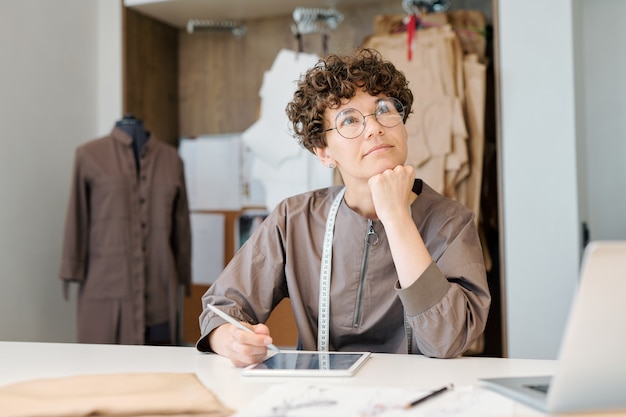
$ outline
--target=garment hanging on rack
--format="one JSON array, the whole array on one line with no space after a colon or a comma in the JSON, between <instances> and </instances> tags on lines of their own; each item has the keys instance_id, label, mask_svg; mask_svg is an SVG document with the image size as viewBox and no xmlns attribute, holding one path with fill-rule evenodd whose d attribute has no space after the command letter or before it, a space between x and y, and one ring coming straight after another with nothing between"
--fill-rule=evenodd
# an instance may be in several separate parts
<instances>
[{"instance_id":1,"label":"garment hanging on rack","mask_svg":"<svg viewBox=\"0 0 626 417\"><path fill-rule=\"evenodd\" d=\"M476 213L480 214L483 173L485 146L485 130L486 84L486 66L479 61L476 54L466 55L463 63L466 104L465 113L469 136L468 146L469 158L469 175L466 181L457 190L466 206Z\"/></svg>"},{"instance_id":2,"label":"garment hanging on rack","mask_svg":"<svg viewBox=\"0 0 626 417\"><path fill-rule=\"evenodd\" d=\"M487 58L486 55L488 31L487 20L485 16L481 11L475 10L451 10L444 13L420 14L418 23L419 29L426 29L445 25L449 25L456 34L465 55L476 54L480 63L485 63ZM394 34L407 32L407 27L409 18L405 15L380 15L375 18L373 26L373 36L384 36Z\"/></svg>"},{"instance_id":3,"label":"garment hanging on rack","mask_svg":"<svg viewBox=\"0 0 626 417\"><path fill-rule=\"evenodd\" d=\"M477 56L479 62L486 64L487 55L487 41L488 33L487 20L484 14L477 10L451 10L445 13L448 23L457 35L462 49L465 55L473 54Z\"/></svg>"},{"instance_id":4,"label":"garment hanging on rack","mask_svg":"<svg viewBox=\"0 0 626 417\"><path fill-rule=\"evenodd\" d=\"M457 32L448 23L447 14L439 13L432 15L421 15L422 28L414 37L412 59L408 59L406 52L407 43L405 19L401 16L378 16L374 22L375 34L366 40L365 45L378 50L400 68L406 75L415 97L413 113L407 120L407 129L409 133L409 153L407 162L415 166L417 176L424 179L439 192L469 206L479 217L482 170L482 154L484 138L483 127L485 92L485 67L474 54L464 55Z\"/></svg>"},{"instance_id":5,"label":"garment hanging on rack","mask_svg":"<svg viewBox=\"0 0 626 417\"><path fill-rule=\"evenodd\" d=\"M78 283L78 342L87 343L144 344L147 328L169 322L169 342L176 343L178 331L177 324L179 285L189 288L191 276L190 266L191 240L188 209L183 165L176 149L153 136L143 145L140 155L140 172L136 168L132 149L133 139L119 127L115 127L109 135L86 143L78 147L75 154L72 183L66 218L60 276L64 284L65 299L69 297L69 283Z\"/></svg>"}]
</instances>

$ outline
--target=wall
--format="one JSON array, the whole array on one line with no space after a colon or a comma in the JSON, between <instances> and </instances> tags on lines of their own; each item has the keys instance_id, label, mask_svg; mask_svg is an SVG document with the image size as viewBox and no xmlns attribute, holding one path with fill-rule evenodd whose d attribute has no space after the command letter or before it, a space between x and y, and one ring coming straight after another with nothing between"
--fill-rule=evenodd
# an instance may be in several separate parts
<instances>
[{"instance_id":1,"label":"wall","mask_svg":"<svg viewBox=\"0 0 626 417\"><path fill-rule=\"evenodd\" d=\"M626 12L626 2L619 0L576 0L576 39L577 104L579 147L579 183L581 187L581 218L588 223L591 239L626 239L626 222L623 217L626 212L626 138L626 53L626 33L622 20Z\"/></svg>"},{"instance_id":2,"label":"wall","mask_svg":"<svg viewBox=\"0 0 626 417\"><path fill-rule=\"evenodd\" d=\"M508 356L526 358L556 358L577 280L580 254L575 116L573 31L572 22L572 5L570 0L499 1L498 17L501 143L501 180L503 185L502 204L504 237L503 242Z\"/></svg>"},{"instance_id":3,"label":"wall","mask_svg":"<svg viewBox=\"0 0 626 417\"><path fill-rule=\"evenodd\" d=\"M501 115L503 206L508 345L508 356L530 358L553 358L557 356L565 322L577 284L583 238L581 224L587 222L591 240L626 239L626 193L626 122L623 116L626 109L626 54L623 47L626 35L621 19L626 11L626 4L620 0L561 0L550 2L532 1L499 1L498 21L500 45Z\"/></svg>"},{"instance_id":4,"label":"wall","mask_svg":"<svg viewBox=\"0 0 626 417\"><path fill-rule=\"evenodd\" d=\"M119 4L106 0L91 1L73 0L21 0L0 2L0 49L2 56L0 71L0 123L2 127L0 161L0 264L2 268L0 275L0 303L3 313L0 317L0 340L43 341L73 341L75 337L74 321L75 299L65 303L62 298L62 286L57 276L60 262L62 230L67 202L74 149L77 145L108 130L121 111L120 22Z\"/></svg>"}]
</instances>

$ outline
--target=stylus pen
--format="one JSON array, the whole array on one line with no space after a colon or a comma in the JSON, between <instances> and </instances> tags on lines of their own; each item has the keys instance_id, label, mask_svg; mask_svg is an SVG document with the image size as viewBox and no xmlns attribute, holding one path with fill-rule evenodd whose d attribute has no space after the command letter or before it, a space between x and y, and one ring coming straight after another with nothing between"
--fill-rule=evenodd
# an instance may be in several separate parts
<instances>
[{"instance_id":1,"label":"stylus pen","mask_svg":"<svg viewBox=\"0 0 626 417\"><path fill-rule=\"evenodd\" d=\"M414 407L442 393L449 389L453 389L453 385L448 385L450 386L445 386L437 390L433 391L433 392L422 397L407 404L406 404L404 408L407 409Z\"/></svg>"},{"instance_id":2,"label":"stylus pen","mask_svg":"<svg viewBox=\"0 0 626 417\"><path fill-rule=\"evenodd\" d=\"M224 312L211 304L207 304L207 307L210 309L223 319L232 324L238 328L248 332L254 334L254 331L249 328L245 326L239 321ZM281 351L273 344L266 345L268 348L277 352Z\"/></svg>"}]
</instances>

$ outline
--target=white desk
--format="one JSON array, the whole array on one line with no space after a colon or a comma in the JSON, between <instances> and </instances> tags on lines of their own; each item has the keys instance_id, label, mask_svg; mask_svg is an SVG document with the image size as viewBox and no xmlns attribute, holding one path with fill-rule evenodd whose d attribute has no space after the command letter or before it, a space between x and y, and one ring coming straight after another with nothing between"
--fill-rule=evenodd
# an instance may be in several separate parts
<instances>
[{"instance_id":1,"label":"white desk","mask_svg":"<svg viewBox=\"0 0 626 417\"><path fill-rule=\"evenodd\" d=\"M287 382L285 377L245 377L227 360L217 355L200 353L191 347L166 347L15 342L0 342L0 384L40 378L100 373L147 372L194 372L203 383L215 393L224 404L236 410L241 409L266 390L269 385ZM378 387L409 387L428 390L451 383L458 387L472 385L478 386L477 378L503 376L553 374L556 361L482 358L433 359L415 355L374 354L353 378L308 378L312 383ZM522 405L514 404L514 416L536 416L540 414Z\"/></svg>"}]
</instances>

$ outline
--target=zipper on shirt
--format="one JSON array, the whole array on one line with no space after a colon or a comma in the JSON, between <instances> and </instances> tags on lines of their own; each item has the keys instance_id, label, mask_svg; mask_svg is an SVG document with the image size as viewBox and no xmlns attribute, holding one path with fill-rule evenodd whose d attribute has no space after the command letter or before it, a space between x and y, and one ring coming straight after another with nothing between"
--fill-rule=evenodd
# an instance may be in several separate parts
<instances>
[{"instance_id":1,"label":"zipper on shirt","mask_svg":"<svg viewBox=\"0 0 626 417\"><path fill-rule=\"evenodd\" d=\"M361 319L361 309L364 287L364 282L367 269L367 263L370 246L374 245L378 243L378 236L374 230L374 221L368 218L368 226L365 238L365 245L361 269L359 284L357 293L356 308L353 324L354 329L355 328L359 327Z\"/></svg>"}]
</instances>

